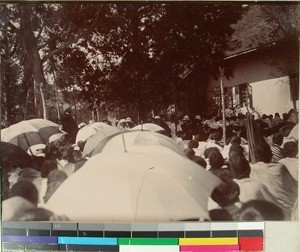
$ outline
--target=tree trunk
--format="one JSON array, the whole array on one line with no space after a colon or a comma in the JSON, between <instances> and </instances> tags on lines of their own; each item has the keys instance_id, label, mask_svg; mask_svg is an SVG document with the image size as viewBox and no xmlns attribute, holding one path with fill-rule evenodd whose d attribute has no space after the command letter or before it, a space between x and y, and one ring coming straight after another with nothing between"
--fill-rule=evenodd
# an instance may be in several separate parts
<instances>
[{"instance_id":1,"label":"tree trunk","mask_svg":"<svg viewBox=\"0 0 300 252\"><path fill-rule=\"evenodd\" d=\"M46 118L46 111L44 97L42 91L43 84L45 83L44 74L42 66L42 62L37 48L33 48L33 71L34 85L35 93L34 91L35 99L36 103L35 104L37 115L38 118Z\"/></svg>"}]
</instances>

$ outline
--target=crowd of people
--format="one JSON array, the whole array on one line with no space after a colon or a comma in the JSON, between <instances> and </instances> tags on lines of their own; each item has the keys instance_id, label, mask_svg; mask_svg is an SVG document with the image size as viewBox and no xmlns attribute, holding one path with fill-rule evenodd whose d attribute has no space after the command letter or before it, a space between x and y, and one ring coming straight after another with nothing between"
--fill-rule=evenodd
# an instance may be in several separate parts
<instances>
[{"instance_id":1,"label":"crowd of people","mask_svg":"<svg viewBox=\"0 0 300 252\"><path fill-rule=\"evenodd\" d=\"M263 136L265 141L255 145L253 154L256 160L251 160L247 131L246 115L240 114L227 117L225 122L218 116L207 119L201 118L198 114L193 117L186 115L179 119L174 116L167 118L160 115L155 116L148 121L161 127L160 133L170 137L179 146L189 159L199 164L199 169L205 169L219 178L223 182L214 189L208 202L209 220L216 221L291 220L298 220L298 136L290 136L291 131L298 127L297 114L293 109L281 117L277 112L273 115L264 115L254 120ZM35 166L25 168L13 167L11 160L7 158L2 160L3 167L9 172L2 174L2 204L3 220L68 220L68 216L59 216L43 207L58 188L74 173L83 167L89 157L82 154L86 141L82 141L75 143L76 135L81 128L86 127L86 123L77 124L72 116L70 106L66 103L63 108L62 129L69 133L41 152L34 152ZM128 130L137 124L130 117L113 122L105 122L123 130ZM223 132L224 123L226 127L226 138L224 143Z\"/></svg>"}]
</instances>

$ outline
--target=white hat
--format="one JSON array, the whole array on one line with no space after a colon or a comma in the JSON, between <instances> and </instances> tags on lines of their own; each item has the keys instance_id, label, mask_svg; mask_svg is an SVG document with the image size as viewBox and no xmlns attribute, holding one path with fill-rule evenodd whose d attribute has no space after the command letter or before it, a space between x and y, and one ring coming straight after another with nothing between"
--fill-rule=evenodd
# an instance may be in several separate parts
<instances>
[{"instance_id":1,"label":"white hat","mask_svg":"<svg viewBox=\"0 0 300 252\"><path fill-rule=\"evenodd\" d=\"M190 120L189 117L190 116L185 115L183 119L185 121L186 120Z\"/></svg>"},{"instance_id":2,"label":"white hat","mask_svg":"<svg viewBox=\"0 0 300 252\"><path fill-rule=\"evenodd\" d=\"M83 122L79 124L78 127L80 129L85 126L87 125L85 124L87 123Z\"/></svg>"},{"instance_id":3,"label":"white hat","mask_svg":"<svg viewBox=\"0 0 300 252\"><path fill-rule=\"evenodd\" d=\"M70 109L70 105L68 103L64 103L66 104L63 104L63 112L65 112L69 107Z\"/></svg>"},{"instance_id":4,"label":"white hat","mask_svg":"<svg viewBox=\"0 0 300 252\"><path fill-rule=\"evenodd\" d=\"M201 119L200 115L197 115L196 114L195 119L200 120L201 120Z\"/></svg>"},{"instance_id":5,"label":"white hat","mask_svg":"<svg viewBox=\"0 0 300 252\"><path fill-rule=\"evenodd\" d=\"M46 148L46 145L44 144L37 144L35 145L29 147L31 148L28 148L27 152L29 155L40 156L45 156L44 153L43 154L41 150L42 150Z\"/></svg>"},{"instance_id":6,"label":"white hat","mask_svg":"<svg viewBox=\"0 0 300 252\"><path fill-rule=\"evenodd\" d=\"M132 124L132 121L130 117L129 116L126 120L127 122L131 122Z\"/></svg>"},{"instance_id":7,"label":"white hat","mask_svg":"<svg viewBox=\"0 0 300 252\"><path fill-rule=\"evenodd\" d=\"M157 115L157 116L154 117L154 119L161 119L161 117Z\"/></svg>"}]
</instances>

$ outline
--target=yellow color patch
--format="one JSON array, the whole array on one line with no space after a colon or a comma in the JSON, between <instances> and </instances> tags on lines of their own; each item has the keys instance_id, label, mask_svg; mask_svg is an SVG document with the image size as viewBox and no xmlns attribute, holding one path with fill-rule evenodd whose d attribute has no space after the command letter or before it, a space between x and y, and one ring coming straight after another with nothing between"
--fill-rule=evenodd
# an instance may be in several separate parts
<instances>
[{"instance_id":1,"label":"yellow color patch","mask_svg":"<svg viewBox=\"0 0 300 252\"><path fill-rule=\"evenodd\" d=\"M238 238L180 238L179 241L179 245L237 245L238 243Z\"/></svg>"}]
</instances>

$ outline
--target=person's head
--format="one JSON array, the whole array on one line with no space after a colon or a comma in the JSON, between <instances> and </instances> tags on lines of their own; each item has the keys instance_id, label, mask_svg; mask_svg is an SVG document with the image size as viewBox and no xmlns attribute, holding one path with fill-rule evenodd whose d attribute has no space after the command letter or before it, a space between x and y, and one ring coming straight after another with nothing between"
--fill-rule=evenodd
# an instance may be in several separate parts
<instances>
[{"instance_id":1,"label":"person's head","mask_svg":"<svg viewBox=\"0 0 300 252\"><path fill-rule=\"evenodd\" d=\"M19 181L15 184L12 187L9 193L9 198L16 197L14 196L19 196L24 198L31 202L32 204L37 205L38 201L38 193L37 189L33 183L24 180L20 180L22 181Z\"/></svg>"},{"instance_id":2,"label":"person's head","mask_svg":"<svg viewBox=\"0 0 300 252\"><path fill-rule=\"evenodd\" d=\"M68 176L64 171L60 170L55 170L51 172L50 173L48 177L47 188L47 190L45 196L43 197L45 204L50 199L53 194L62 184L68 177Z\"/></svg>"},{"instance_id":3,"label":"person's head","mask_svg":"<svg viewBox=\"0 0 300 252\"><path fill-rule=\"evenodd\" d=\"M290 125L287 125L281 128L281 132L284 137L288 137L294 126L293 124L288 124Z\"/></svg>"},{"instance_id":4,"label":"person's head","mask_svg":"<svg viewBox=\"0 0 300 252\"><path fill-rule=\"evenodd\" d=\"M230 168L234 177L235 178L237 179L248 178L250 174L251 170L249 162L246 159L243 155L240 155L240 153L233 151L234 152L230 152L229 159Z\"/></svg>"},{"instance_id":5,"label":"person's head","mask_svg":"<svg viewBox=\"0 0 300 252\"><path fill-rule=\"evenodd\" d=\"M211 197L219 206L223 207L234 204L235 203L239 201L240 188L239 188L238 184L228 177L227 176L225 177L220 177L222 181L222 184L221 184L215 188L212 192Z\"/></svg>"},{"instance_id":6,"label":"person's head","mask_svg":"<svg viewBox=\"0 0 300 252\"><path fill-rule=\"evenodd\" d=\"M217 131L213 132L211 136L211 140L213 140L217 142L219 142L222 138L222 133L220 131Z\"/></svg>"},{"instance_id":7,"label":"person's head","mask_svg":"<svg viewBox=\"0 0 300 252\"><path fill-rule=\"evenodd\" d=\"M283 146L284 155L287 157L294 158L297 156L298 152L298 146L296 142L290 141L288 142L286 142Z\"/></svg>"},{"instance_id":8,"label":"person's head","mask_svg":"<svg viewBox=\"0 0 300 252\"><path fill-rule=\"evenodd\" d=\"M231 144L236 144L240 145L241 143L241 138L238 136L236 135L232 137L231 140Z\"/></svg>"},{"instance_id":9,"label":"person's head","mask_svg":"<svg viewBox=\"0 0 300 252\"><path fill-rule=\"evenodd\" d=\"M71 113L71 108L69 104L68 103L64 103L66 104L63 104L63 113Z\"/></svg>"},{"instance_id":10,"label":"person's head","mask_svg":"<svg viewBox=\"0 0 300 252\"><path fill-rule=\"evenodd\" d=\"M56 159L61 160L62 158L62 154L59 150L58 147L54 146L53 145L50 149L50 150L47 154L47 159L51 159L55 160Z\"/></svg>"},{"instance_id":11,"label":"person's head","mask_svg":"<svg viewBox=\"0 0 300 252\"><path fill-rule=\"evenodd\" d=\"M271 221L284 220L284 215L282 210L278 206L273 203L267 201L261 200L250 200L243 205L239 212L239 221Z\"/></svg>"},{"instance_id":12,"label":"person's head","mask_svg":"<svg viewBox=\"0 0 300 252\"><path fill-rule=\"evenodd\" d=\"M153 119L154 123L158 122L161 122L161 118L160 115L156 115L156 117L155 115Z\"/></svg>"},{"instance_id":13,"label":"person's head","mask_svg":"<svg viewBox=\"0 0 300 252\"><path fill-rule=\"evenodd\" d=\"M254 146L254 155L257 162L262 162L267 163L271 162L272 157L273 155L269 145L266 143L260 143Z\"/></svg>"},{"instance_id":14,"label":"person's head","mask_svg":"<svg viewBox=\"0 0 300 252\"><path fill-rule=\"evenodd\" d=\"M79 141L77 144L77 145L79 148L81 152L83 152L86 142L87 141Z\"/></svg>"},{"instance_id":15,"label":"person's head","mask_svg":"<svg viewBox=\"0 0 300 252\"><path fill-rule=\"evenodd\" d=\"M212 169L221 169L224 164L224 159L222 155L218 150L218 152L216 151L211 151L208 156L209 162L210 165Z\"/></svg>"},{"instance_id":16,"label":"person's head","mask_svg":"<svg viewBox=\"0 0 300 252\"><path fill-rule=\"evenodd\" d=\"M237 152L241 155L244 155L244 151L243 147L239 144L235 143L233 143L229 149L229 153L233 151L236 152Z\"/></svg>"},{"instance_id":17,"label":"person's head","mask_svg":"<svg viewBox=\"0 0 300 252\"><path fill-rule=\"evenodd\" d=\"M184 150L184 152L189 159L192 159L195 155L195 151L191 148L188 147L188 148Z\"/></svg>"},{"instance_id":18,"label":"person's head","mask_svg":"<svg viewBox=\"0 0 300 252\"><path fill-rule=\"evenodd\" d=\"M194 135L194 140L198 142L200 142L202 139L201 135L198 133Z\"/></svg>"},{"instance_id":19,"label":"person's head","mask_svg":"<svg viewBox=\"0 0 300 252\"><path fill-rule=\"evenodd\" d=\"M233 221L233 219L229 212L227 210L223 209L214 209L209 211L210 220L213 221Z\"/></svg>"},{"instance_id":20,"label":"person's head","mask_svg":"<svg viewBox=\"0 0 300 252\"><path fill-rule=\"evenodd\" d=\"M220 150L216 147L210 147L206 149L205 149L204 153L204 157L207 159L209 155L210 152L215 151L216 152L220 152Z\"/></svg>"},{"instance_id":21,"label":"person's head","mask_svg":"<svg viewBox=\"0 0 300 252\"><path fill-rule=\"evenodd\" d=\"M68 161L74 164L75 164L82 159L82 153L80 151L76 150L72 150L69 154Z\"/></svg>"},{"instance_id":22,"label":"person's head","mask_svg":"<svg viewBox=\"0 0 300 252\"><path fill-rule=\"evenodd\" d=\"M65 181L68 177L68 176L64 171L60 170L54 170L50 172L48 176L48 182L61 182L61 183Z\"/></svg>"},{"instance_id":23,"label":"person's head","mask_svg":"<svg viewBox=\"0 0 300 252\"><path fill-rule=\"evenodd\" d=\"M275 117L280 117L279 113L277 111L275 114Z\"/></svg>"},{"instance_id":24,"label":"person's head","mask_svg":"<svg viewBox=\"0 0 300 252\"><path fill-rule=\"evenodd\" d=\"M290 116L286 113L284 113L283 112L282 117L284 121L288 121L289 117Z\"/></svg>"},{"instance_id":25,"label":"person's head","mask_svg":"<svg viewBox=\"0 0 300 252\"><path fill-rule=\"evenodd\" d=\"M278 132L279 133L276 133L272 136L273 144L277 144L277 145L281 146L283 142L283 137L282 133Z\"/></svg>"},{"instance_id":26,"label":"person's head","mask_svg":"<svg viewBox=\"0 0 300 252\"><path fill-rule=\"evenodd\" d=\"M191 148L198 148L199 144L198 141L194 140L190 140L188 143L188 147Z\"/></svg>"},{"instance_id":27,"label":"person's head","mask_svg":"<svg viewBox=\"0 0 300 252\"><path fill-rule=\"evenodd\" d=\"M43 164L41 168L41 175L43 178L47 178L48 176L51 171L56 170L58 169L57 164L58 163L54 160L46 160Z\"/></svg>"},{"instance_id":28,"label":"person's head","mask_svg":"<svg viewBox=\"0 0 300 252\"><path fill-rule=\"evenodd\" d=\"M225 177L229 177L227 178L233 179L233 176L231 170L227 168L223 168L221 169L216 169L210 170L211 173L216 176L220 178Z\"/></svg>"},{"instance_id":29,"label":"person's head","mask_svg":"<svg viewBox=\"0 0 300 252\"><path fill-rule=\"evenodd\" d=\"M49 221L51 216L55 215L54 214L53 212L44 208L40 208L36 207L34 208L30 208L24 211L23 211L18 215L17 215L15 219L18 221Z\"/></svg>"},{"instance_id":30,"label":"person's head","mask_svg":"<svg viewBox=\"0 0 300 252\"><path fill-rule=\"evenodd\" d=\"M183 118L183 122L187 123L190 122L190 119L188 115L185 115Z\"/></svg>"},{"instance_id":31,"label":"person's head","mask_svg":"<svg viewBox=\"0 0 300 252\"><path fill-rule=\"evenodd\" d=\"M207 164L205 160L202 158L198 156L193 156L191 160L200 165L201 167L206 168Z\"/></svg>"}]
</instances>

